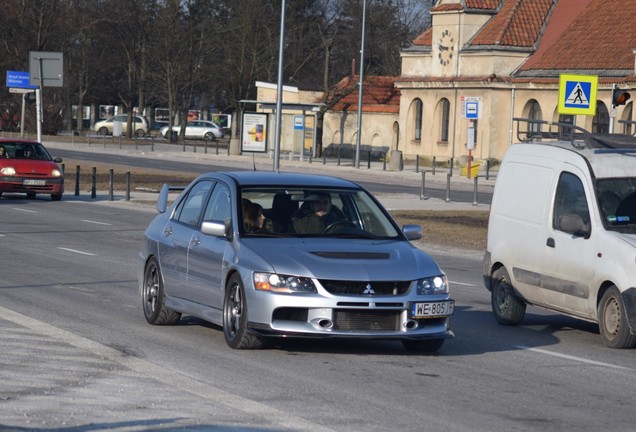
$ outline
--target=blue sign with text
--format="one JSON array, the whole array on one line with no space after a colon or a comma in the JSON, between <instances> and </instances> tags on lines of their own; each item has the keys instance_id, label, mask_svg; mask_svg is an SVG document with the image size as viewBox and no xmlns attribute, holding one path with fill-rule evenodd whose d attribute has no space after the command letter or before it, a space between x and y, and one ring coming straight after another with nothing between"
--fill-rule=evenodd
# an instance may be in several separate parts
<instances>
[{"instance_id":1,"label":"blue sign with text","mask_svg":"<svg viewBox=\"0 0 636 432\"><path fill-rule=\"evenodd\" d=\"M29 72L15 71L7 71L6 80L6 86L10 88L18 88L33 89L37 89L37 86L33 86L29 84Z\"/></svg>"}]
</instances>

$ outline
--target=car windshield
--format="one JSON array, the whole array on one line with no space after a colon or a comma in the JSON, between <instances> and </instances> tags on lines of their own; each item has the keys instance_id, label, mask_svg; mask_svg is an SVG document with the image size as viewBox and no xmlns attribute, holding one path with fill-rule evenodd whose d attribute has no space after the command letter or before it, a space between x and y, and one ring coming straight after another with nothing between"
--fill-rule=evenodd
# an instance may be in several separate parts
<instances>
[{"instance_id":1,"label":"car windshield","mask_svg":"<svg viewBox=\"0 0 636 432\"><path fill-rule=\"evenodd\" d=\"M242 236L267 237L275 236L284 237L331 237L350 238L395 239L401 235L399 229L390 218L365 191L348 189L288 188L274 188L244 187L241 191L242 205L239 213L244 223L241 229Z\"/></svg>"},{"instance_id":2,"label":"car windshield","mask_svg":"<svg viewBox=\"0 0 636 432\"><path fill-rule=\"evenodd\" d=\"M630 178L623 178L601 179L597 180L596 186L599 206L604 224L606 229L626 233L636 233L636 178L632 177Z\"/></svg>"},{"instance_id":3,"label":"car windshield","mask_svg":"<svg viewBox=\"0 0 636 432\"><path fill-rule=\"evenodd\" d=\"M44 147L40 143L18 142L1 142L0 147L4 147L5 151L5 157L15 159L45 160L48 161L52 160L51 156Z\"/></svg>"}]
</instances>

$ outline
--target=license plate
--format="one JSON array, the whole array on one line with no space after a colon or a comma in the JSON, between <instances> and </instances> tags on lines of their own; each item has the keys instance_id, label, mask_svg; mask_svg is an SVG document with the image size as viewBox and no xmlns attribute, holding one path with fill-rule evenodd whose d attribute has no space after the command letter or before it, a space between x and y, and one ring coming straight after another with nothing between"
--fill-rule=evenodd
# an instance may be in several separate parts
<instances>
[{"instance_id":1,"label":"license plate","mask_svg":"<svg viewBox=\"0 0 636 432\"><path fill-rule=\"evenodd\" d=\"M23 185L36 186L42 186L46 185L46 180L32 179L24 179L23 181Z\"/></svg>"},{"instance_id":2,"label":"license plate","mask_svg":"<svg viewBox=\"0 0 636 432\"><path fill-rule=\"evenodd\" d=\"M437 302L412 303L411 310L411 314L413 318L421 318L440 317L452 315L454 310L454 300L449 300L451 301Z\"/></svg>"}]
</instances>

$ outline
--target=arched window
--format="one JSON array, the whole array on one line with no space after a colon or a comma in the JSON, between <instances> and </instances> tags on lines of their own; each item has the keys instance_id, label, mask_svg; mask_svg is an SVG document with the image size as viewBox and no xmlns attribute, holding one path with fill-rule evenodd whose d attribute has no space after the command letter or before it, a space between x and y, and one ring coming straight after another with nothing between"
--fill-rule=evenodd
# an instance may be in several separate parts
<instances>
[{"instance_id":1,"label":"arched window","mask_svg":"<svg viewBox=\"0 0 636 432\"><path fill-rule=\"evenodd\" d=\"M573 125L575 124L575 116L567 114L560 114L557 122L565 124L563 126L559 125L559 137L562 139L572 139L573 129L566 126L566 124Z\"/></svg>"},{"instance_id":2,"label":"arched window","mask_svg":"<svg viewBox=\"0 0 636 432\"><path fill-rule=\"evenodd\" d=\"M415 140L421 140L422 134L422 126L423 106L423 102L419 99L415 99L414 102L415 115L415 119L414 126L415 126L414 135Z\"/></svg>"},{"instance_id":3,"label":"arched window","mask_svg":"<svg viewBox=\"0 0 636 432\"><path fill-rule=\"evenodd\" d=\"M609 133L609 125L610 119L608 110L605 104L601 101L597 101L596 109L596 113L593 118L592 125L592 133Z\"/></svg>"},{"instance_id":4,"label":"arched window","mask_svg":"<svg viewBox=\"0 0 636 432\"><path fill-rule=\"evenodd\" d=\"M629 102L625 107L622 114L621 119L619 123L622 127L618 130L627 135L632 135L634 131L632 118L633 114L633 103Z\"/></svg>"},{"instance_id":5,"label":"arched window","mask_svg":"<svg viewBox=\"0 0 636 432\"><path fill-rule=\"evenodd\" d=\"M440 141L445 142L449 142L449 136L450 114L450 103L448 99L444 98L440 101L441 105L441 113L440 136Z\"/></svg>"},{"instance_id":6,"label":"arched window","mask_svg":"<svg viewBox=\"0 0 636 432\"><path fill-rule=\"evenodd\" d=\"M534 99L529 102L529 109L528 118L532 120L541 121L542 119L542 112L539 103ZM533 132L541 132L541 124L537 122L531 124L530 130Z\"/></svg>"}]
</instances>

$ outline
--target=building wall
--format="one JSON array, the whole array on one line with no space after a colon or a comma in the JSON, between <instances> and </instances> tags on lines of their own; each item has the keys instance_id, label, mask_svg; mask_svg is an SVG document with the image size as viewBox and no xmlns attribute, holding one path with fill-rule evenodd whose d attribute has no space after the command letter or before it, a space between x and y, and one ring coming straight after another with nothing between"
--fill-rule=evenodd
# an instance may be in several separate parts
<instances>
[{"instance_id":1,"label":"building wall","mask_svg":"<svg viewBox=\"0 0 636 432\"><path fill-rule=\"evenodd\" d=\"M360 141L361 149L365 151L372 147L376 157L381 153L398 149L398 128L397 124L398 118L397 114L375 113L364 112L362 118L362 133ZM355 149L357 142L357 127L358 115L357 111L351 112L327 112L324 117L323 128L323 149L330 155L337 151L337 146L342 146L343 155L350 155L351 149Z\"/></svg>"}]
</instances>

